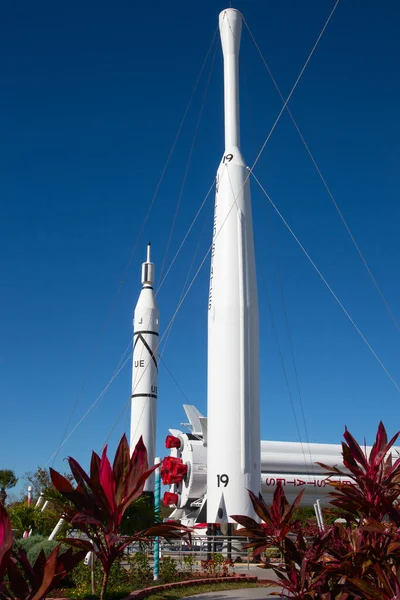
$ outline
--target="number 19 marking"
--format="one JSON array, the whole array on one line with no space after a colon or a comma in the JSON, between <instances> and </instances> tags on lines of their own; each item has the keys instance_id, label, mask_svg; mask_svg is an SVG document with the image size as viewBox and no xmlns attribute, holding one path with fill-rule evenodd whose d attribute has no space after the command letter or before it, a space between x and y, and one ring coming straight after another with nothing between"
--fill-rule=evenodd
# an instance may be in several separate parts
<instances>
[{"instance_id":1,"label":"number 19 marking","mask_svg":"<svg viewBox=\"0 0 400 600\"><path fill-rule=\"evenodd\" d=\"M220 474L222 475L217 475L217 486L220 487L221 487L221 483L226 488L229 482L229 476L226 474Z\"/></svg>"}]
</instances>

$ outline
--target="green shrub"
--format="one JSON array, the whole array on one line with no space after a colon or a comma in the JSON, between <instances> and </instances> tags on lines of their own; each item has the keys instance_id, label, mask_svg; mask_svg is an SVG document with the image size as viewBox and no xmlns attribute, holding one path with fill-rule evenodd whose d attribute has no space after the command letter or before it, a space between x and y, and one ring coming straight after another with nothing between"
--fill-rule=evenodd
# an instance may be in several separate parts
<instances>
[{"instance_id":1,"label":"green shrub","mask_svg":"<svg viewBox=\"0 0 400 600\"><path fill-rule=\"evenodd\" d=\"M14 541L14 548L21 548L28 555L31 549L37 545L47 541L47 539L40 535L35 535L30 537L18 539Z\"/></svg>"},{"instance_id":2,"label":"green shrub","mask_svg":"<svg viewBox=\"0 0 400 600\"><path fill-rule=\"evenodd\" d=\"M210 559L201 562L202 569L208 574L214 577L218 577L222 575L226 569L224 569L224 563L227 562L222 554L218 553L212 553Z\"/></svg>"},{"instance_id":3,"label":"green shrub","mask_svg":"<svg viewBox=\"0 0 400 600\"><path fill-rule=\"evenodd\" d=\"M145 553L141 552L137 552L132 555L128 558L129 566L129 580L131 584L134 589L140 589L144 587L148 584L153 580L153 572L150 566L148 557Z\"/></svg>"},{"instance_id":4,"label":"green shrub","mask_svg":"<svg viewBox=\"0 0 400 600\"><path fill-rule=\"evenodd\" d=\"M176 561L172 557L166 556L160 561L160 565L159 574L160 578L164 583L168 583L176 581L179 579L179 573L178 573Z\"/></svg>"},{"instance_id":5,"label":"green shrub","mask_svg":"<svg viewBox=\"0 0 400 600\"><path fill-rule=\"evenodd\" d=\"M120 562L116 561L111 568L107 590L109 594L116 595L121 594L121 596L126 595L132 590L129 581L129 575L126 569L122 566ZM76 598L84 597L91 594L91 566L81 563L72 571L72 580L75 588L69 592L69 596ZM96 560L94 568L95 591L98 596L100 592L103 578L103 570L100 561Z\"/></svg>"},{"instance_id":6,"label":"green shrub","mask_svg":"<svg viewBox=\"0 0 400 600\"><path fill-rule=\"evenodd\" d=\"M47 558L57 545L59 545L58 541L45 539L39 541L35 544L31 545L27 551L27 557L31 564L35 562L41 551L43 550ZM61 544L61 550L64 551L69 548L65 544Z\"/></svg>"},{"instance_id":7,"label":"green shrub","mask_svg":"<svg viewBox=\"0 0 400 600\"><path fill-rule=\"evenodd\" d=\"M281 555L279 548L275 547L270 547L272 548L267 548L265 551L265 555L270 558L279 558Z\"/></svg>"},{"instance_id":8,"label":"green shrub","mask_svg":"<svg viewBox=\"0 0 400 600\"><path fill-rule=\"evenodd\" d=\"M27 506L25 502L19 502L12 505L8 508L9 514L13 528L17 530L17 538L22 537L24 531L32 530L37 534L46 537L48 537L58 522L60 517L59 511L49 506L44 512L31 506ZM68 524L65 523L64 528L64 533L60 532L62 538L65 534Z\"/></svg>"},{"instance_id":9,"label":"green shrub","mask_svg":"<svg viewBox=\"0 0 400 600\"><path fill-rule=\"evenodd\" d=\"M183 556L183 562L185 567L185 571L191 573L192 573L193 569L196 564L196 558L195 554L189 553L189 554Z\"/></svg>"}]
</instances>

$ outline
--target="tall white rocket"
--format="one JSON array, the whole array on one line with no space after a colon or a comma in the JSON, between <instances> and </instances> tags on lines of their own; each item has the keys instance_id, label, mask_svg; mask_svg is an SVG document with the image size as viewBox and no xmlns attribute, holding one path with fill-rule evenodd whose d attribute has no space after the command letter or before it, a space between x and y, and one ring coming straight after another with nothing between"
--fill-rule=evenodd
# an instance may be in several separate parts
<instances>
[{"instance_id":1,"label":"tall white rocket","mask_svg":"<svg viewBox=\"0 0 400 600\"><path fill-rule=\"evenodd\" d=\"M249 173L240 150L238 62L242 22L242 14L235 9L227 9L219 14L219 25L223 52L224 66L225 151L217 173L215 207L208 312L208 428L207 519L208 523L233 522L229 515L239 514L254 516L247 489L259 494L260 486L259 360L259 331L256 274L250 192L248 177Z\"/></svg>"},{"instance_id":2,"label":"tall white rocket","mask_svg":"<svg viewBox=\"0 0 400 600\"><path fill-rule=\"evenodd\" d=\"M150 259L150 242L147 247L147 260L142 265L142 289L134 313L134 332L131 411L130 448L132 453L141 435L148 453L148 460L149 466L153 465L155 460L157 395L158 375L158 347L159 325L159 313L153 288L155 268ZM154 492L154 477L150 477L146 482L144 491Z\"/></svg>"}]
</instances>

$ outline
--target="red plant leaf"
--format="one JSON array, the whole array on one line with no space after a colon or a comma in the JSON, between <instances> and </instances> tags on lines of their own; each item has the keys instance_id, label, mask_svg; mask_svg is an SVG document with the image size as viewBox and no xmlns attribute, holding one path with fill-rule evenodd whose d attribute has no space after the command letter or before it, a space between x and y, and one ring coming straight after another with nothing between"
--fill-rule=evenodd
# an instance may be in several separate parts
<instances>
[{"instance_id":1,"label":"red plant leaf","mask_svg":"<svg viewBox=\"0 0 400 600\"><path fill-rule=\"evenodd\" d=\"M71 546L85 550L86 552L93 551L93 545L91 541L80 539L82 538L64 538L59 541L68 544Z\"/></svg>"},{"instance_id":2,"label":"red plant leaf","mask_svg":"<svg viewBox=\"0 0 400 600\"><path fill-rule=\"evenodd\" d=\"M386 452L388 452L392 447L398 438L400 434L400 431L396 433L387 444L386 447Z\"/></svg>"},{"instance_id":3,"label":"red plant leaf","mask_svg":"<svg viewBox=\"0 0 400 600\"><path fill-rule=\"evenodd\" d=\"M87 496L85 493L81 483L78 483L77 488L74 488L72 484L63 476L52 468L50 468L50 474L54 487L69 501L80 510L89 509L93 507L93 503ZM68 507L66 507L65 509L68 515L69 514Z\"/></svg>"},{"instance_id":4,"label":"red plant leaf","mask_svg":"<svg viewBox=\"0 0 400 600\"><path fill-rule=\"evenodd\" d=\"M17 567L16 563L14 559L13 559L8 562L7 567L7 575L9 580L9 584L14 596L22 599L28 597L30 592L29 586L23 575Z\"/></svg>"},{"instance_id":5,"label":"red plant leaf","mask_svg":"<svg viewBox=\"0 0 400 600\"><path fill-rule=\"evenodd\" d=\"M273 495L273 500L272 504L270 508L270 513L273 524L277 527L279 527L289 506L289 504L286 499L281 482L278 482Z\"/></svg>"},{"instance_id":6,"label":"red plant leaf","mask_svg":"<svg viewBox=\"0 0 400 600\"><path fill-rule=\"evenodd\" d=\"M178 523L167 522L154 525L154 526L149 528L142 532L142 535L149 537L162 536L165 538L182 538L183 535L186 536L186 540L190 545L191 541L191 532L190 528L188 528Z\"/></svg>"},{"instance_id":7,"label":"red plant leaf","mask_svg":"<svg viewBox=\"0 0 400 600\"><path fill-rule=\"evenodd\" d=\"M357 463L363 467L366 472L368 469L368 460L365 454L362 450L360 446L353 436L349 432L346 426L344 434L344 437L351 452L352 457ZM342 448L344 449L345 445L342 441Z\"/></svg>"},{"instance_id":8,"label":"red plant leaf","mask_svg":"<svg viewBox=\"0 0 400 600\"><path fill-rule=\"evenodd\" d=\"M362 597L366 600L383 600L388 597L383 595L383 590L372 585L361 579L353 578L349 578L348 580L357 590L362 592L363 596Z\"/></svg>"},{"instance_id":9,"label":"red plant leaf","mask_svg":"<svg viewBox=\"0 0 400 600\"><path fill-rule=\"evenodd\" d=\"M392 457L393 456L389 455L385 464L385 478L389 481L390 479L392 483L400 484L400 458L397 458L393 465Z\"/></svg>"},{"instance_id":10,"label":"red plant leaf","mask_svg":"<svg viewBox=\"0 0 400 600\"><path fill-rule=\"evenodd\" d=\"M92 454L90 468L90 478L93 484L97 488L101 487L100 486L100 464L101 460L98 454L93 451Z\"/></svg>"},{"instance_id":11,"label":"red plant leaf","mask_svg":"<svg viewBox=\"0 0 400 600\"><path fill-rule=\"evenodd\" d=\"M123 494L123 499L130 498L133 494L133 490L137 488L138 481L141 477L148 469L148 460L147 451L143 442L142 435L138 441L130 460L129 467L129 472L125 482ZM137 494L140 495L141 491Z\"/></svg>"},{"instance_id":12,"label":"red plant leaf","mask_svg":"<svg viewBox=\"0 0 400 600\"><path fill-rule=\"evenodd\" d=\"M91 478L84 470L75 459L69 456L68 460L71 471L75 479L78 484L79 490L86 500L86 504L87 506L91 505L94 513L98 510L107 510L107 501L105 496L96 480L92 480Z\"/></svg>"},{"instance_id":13,"label":"red plant leaf","mask_svg":"<svg viewBox=\"0 0 400 600\"><path fill-rule=\"evenodd\" d=\"M11 523L7 512L3 505L0 502L0 582L2 578L6 568L13 544L13 539Z\"/></svg>"},{"instance_id":14,"label":"red plant leaf","mask_svg":"<svg viewBox=\"0 0 400 600\"><path fill-rule=\"evenodd\" d=\"M333 474L333 473L341 475L343 474L341 470L340 470L335 466L329 466L325 464L320 462L318 462L314 463L320 466ZM327 483L330 483L330 481L327 481Z\"/></svg>"},{"instance_id":15,"label":"red plant leaf","mask_svg":"<svg viewBox=\"0 0 400 600\"><path fill-rule=\"evenodd\" d=\"M68 457L68 462L72 473L77 484L80 483L85 486L91 487L90 477L88 475L77 461L72 457Z\"/></svg>"},{"instance_id":16,"label":"red plant leaf","mask_svg":"<svg viewBox=\"0 0 400 600\"><path fill-rule=\"evenodd\" d=\"M262 497L260 493L258 498L253 492L249 490L248 492L255 512L259 518L267 524L272 526L272 519L269 510Z\"/></svg>"},{"instance_id":17,"label":"red plant leaf","mask_svg":"<svg viewBox=\"0 0 400 600\"><path fill-rule=\"evenodd\" d=\"M115 508L115 499L116 483L114 478L114 474L109 460L107 456L107 445L104 450L101 458L99 476L100 474L100 485L103 490L108 502L109 506L108 511L109 509L110 514L114 512Z\"/></svg>"},{"instance_id":18,"label":"red plant leaf","mask_svg":"<svg viewBox=\"0 0 400 600\"><path fill-rule=\"evenodd\" d=\"M377 459L381 458L385 455L387 446L387 436L385 428L381 420L378 427L378 428L375 442L372 447L369 458L369 463L373 466L375 466Z\"/></svg>"},{"instance_id":19,"label":"red plant leaf","mask_svg":"<svg viewBox=\"0 0 400 600\"><path fill-rule=\"evenodd\" d=\"M25 551L18 547L18 552L17 559L19 564L22 568L25 576L32 585L34 585L36 579L36 575L33 568L28 559Z\"/></svg>"},{"instance_id":20,"label":"red plant leaf","mask_svg":"<svg viewBox=\"0 0 400 600\"><path fill-rule=\"evenodd\" d=\"M73 548L69 548L69 549L62 553L58 555L57 565L56 570L56 574L54 578L52 587L57 587L64 577L70 573L74 569L77 564L83 560L87 553L85 549L78 552L74 552Z\"/></svg>"},{"instance_id":21,"label":"red plant leaf","mask_svg":"<svg viewBox=\"0 0 400 600\"><path fill-rule=\"evenodd\" d=\"M232 520L233 519L243 527L249 530L253 528L260 528L260 524L250 517L249 517L242 515L231 515ZM237 530L234 534L241 535L243 535L239 532L244 530Z\"/></svg>"},{"instance_id":22,"label":"red plant leaf","mask_svg":"<svg viewBox=\"0 0 400 600\"><path fill-rule=\"evenodd\" d=\"M45 597L50 590L52 586L54 576L56 572L57 562L58 553L60 549L60 545L57 545L46 560L43 550L39 555L38 560L43 551L44 561L44 566L42 574L42 578L38 589L34 595L32 596L31 600L40 600ZM36 568L36 562L35 565Z\"/></svg>"},{"instance_id":23,"label":"red plant leaf","mask_svg":"<svg viewBox=\"0 0 400 600\"><path fill-rule=\"evenodd\" d=\"M83 524L86 525L93 525L104 531L106 530L105 524L100 520L94 517L90 517L87 513L76 513L71 520L71 524L75 526Z\"/></svg>"},{"instance_id":24,"label":"red plant leaf","mask_svg":"<svg viewBox=\"0 0 400 600\"><path fill-rule=\"evenodd\" d=\"M54 486L62 495L71 494L75 492L75 488L73 486L70 481L52 468L49 469L52 482Z\"/></svg>"},{"instance_id":25,"label":"red plant leaf","mask_svg":"<svg viewBox=\"0 0 400 600\"><path fill-rule=\"evenodd\" d=\"M124 493L124 486L129 474L130 464L130 450L126 435L123 435L118 446L113 463L113 471L115 480L117 483L115 495L117 505L121 503Z\"/></svg>"},{"instance_id":26,"label":"red plant leaf","mask_svg":"<svg viewBox=\"0 0 400 600\"><path fill-rule=\"evenodd\" d=\"M144 485L147 480L151 474L158 467L155 464L153 467L145 471L134 481L131 480L132 485L130 489L130 494L124 497L120 504L119 511L120 509L120 514L119 523L125 511L130 505L135 500L143 493Z\"/></svg>"}]
</instances>

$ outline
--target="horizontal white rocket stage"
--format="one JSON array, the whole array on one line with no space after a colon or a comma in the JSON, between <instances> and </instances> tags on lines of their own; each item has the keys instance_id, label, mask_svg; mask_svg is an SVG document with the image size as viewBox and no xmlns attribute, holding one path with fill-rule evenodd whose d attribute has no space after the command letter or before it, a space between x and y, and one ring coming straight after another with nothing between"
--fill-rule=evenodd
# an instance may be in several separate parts
<instances>
[{"instance_id":1,"label":"horizontal white rocket stage","mask_svg":"<svg viewBox=\"0 0 400 600\"><path fill-rule=\"evenodd\" d=\"M332 489L328 481L341 481L354 486L353 480L346 477L329 477L329 472L316 463L323 463L330 467L336 466L346 473L342 458L342 449L340 444L329 444L269 441L260 441L260 488L265 501L270 504L277 486L280 482L289 502L293 501L300 491L304 490L300 506L313 506L318 498L322 505L329 503L329 494ZM207 478L208 462L207 449L208 435L207 418L201 415L194 405L184 405L191 433L171 429L165 445L170 449L170 457L164 458L163 482L170 485L169 493L165 494L164 501L177 509L173 514L175 518L191 518L195 521L207 499ZM400 452L400 447L394 447L392 452L396 459ZM224 488L225 480L221 477L220 486ZM368 454L372 447L367 447Z\"/></svg>"}]
</instances>

